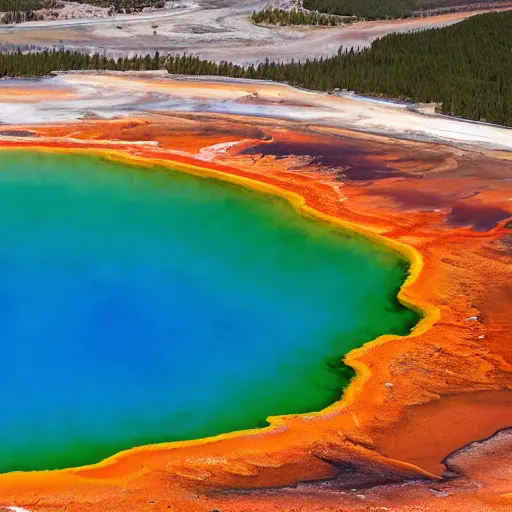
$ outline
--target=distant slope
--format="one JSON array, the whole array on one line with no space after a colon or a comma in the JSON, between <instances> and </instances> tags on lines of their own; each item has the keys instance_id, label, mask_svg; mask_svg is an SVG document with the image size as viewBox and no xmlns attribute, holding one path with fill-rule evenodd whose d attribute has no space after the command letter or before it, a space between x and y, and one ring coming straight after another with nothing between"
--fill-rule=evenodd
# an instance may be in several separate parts
<instances>
[{"instance_id":1,"label":"distant slope","mask_svg":"<svg viewBox=\"0 0 512 512\"><path fill-rule=\"evenodd\" d=\"M166 69L171 73L195 75L207 75L262 79L286 82L309 89L331 91L336 88L352 90L362 94L404 99L420 102L438 103L440 112L470 119L512 126L512 11L474 16L458 24L443 28L405 34L392 34L373 42L371 48L358 52L341 50L332 58L285 64L267 61L257 66L242 67L228 62L217 63L186 55L137 57L114 59L98 54L92 56L78 52L60 51L24 54L20 52L0 54L0 76L43 76L54 70L116 70L120 71Z\"/></svg>"},{"instance_id":2,"label":"distant slope","mask_svg":"<svg viewBox=\"0 0 512 512\"><path fill-rule=\"evenodd\" d=\"M342 15L351 15L370 20L378 19L399 18L404 18L420 14L422 12L448 7L459 8L465 5L474 4L491 4L496 2L494 0L386 0L303 0L303 7L310 10L331 14Z\"/></svg>"},{"instance_id":3,"label":"distant slope","mask_svg":"<svg viewBox=\"0 0 512 512\"><path fill-rule=\"evenodd\" d=\"M337 88L352 90L364 94L439 103L441 112L471 119L512 126L512 11L474 16L458 24L444 28L405 34L392 34L373 42L371 48L358 52L341 52L333 58L299 64L278 65L270 64L256 71L257 76L277 80L282 80L311 89L330 90Z\"/></svg>"},{"instance_id":4,"label":"distant slope","mask_svg":"<svg viewBox=\"0 0 512 512\"><path fill-rule=\"evenodd\" d=\"M40 21L45 19L49 12L57 12L65 6L63 1L58 0L0 0L0 23L5 24L10 24L21 23L29 21ZM139 12L146 8L163 8L165 5L165 0L68 0L68 2L92 5L109 9L108 13L111 15L115 13L130 13Z\"/></svg>"}]
</instances>

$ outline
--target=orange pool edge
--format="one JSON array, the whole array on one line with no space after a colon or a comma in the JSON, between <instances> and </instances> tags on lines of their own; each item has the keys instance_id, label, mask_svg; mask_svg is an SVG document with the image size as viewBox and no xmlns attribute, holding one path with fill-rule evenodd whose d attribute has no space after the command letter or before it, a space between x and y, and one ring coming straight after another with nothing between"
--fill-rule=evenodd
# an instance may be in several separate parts
<instances>
[{"instance_id":1,"label":"orange pool edge","mask_svg":"<svg viewBox=\"0 0 512 512\"><path fill-rule=\"evenodd\" d=\"M413 337L428 331L439 318L439 309L432 304L424 303L418 299L407 295L407 289L417 280L423 266L423 261L419 252L412 247L381 235L364 226L323 213L308 205L306 199L299 194L274 185L233 173L224 166L193 165L193 159L189 162L183 161L130 154L128 150L111 150L91 145L61 148L57 146L30 144L11 145L7 146L0 143L0 150L19 149L52 152L77 153L85 153L141 167L146 166L163 166L198 176L214 178L264 193L286 199L298 213L334 224L345 230L356 232L365 237L392 248L410 263L409 275L399 290L398 300L404 305L418 312L422 318L407 337ZM269 427L225 433L213 437L187 441L177 441L136 447L123 451L94 464L60 470L48 471L54 474L60 472L82 473L105 468L117 462L122 458L136 454L143 458L145 452L155 449L178 449L182 447L197 446L212 440L229 439L256 433L270 432L286 423L286 417L299 415L275 415L268 418ZM388 334L384 334L376 339L369 341L362 346L349 352L344 358L344 362L355 370L356 374L340 399L321 411L307 413L307 416L322 416L345 408L357 398L365 381L371 377L371 372L367 366L357 359L367 351L390 340L405 337ZM434 477L436 476L424 471L425 476ZM45 470L30 473L45 473ZM122 478L127 475L117 475ZM112 478L116 479L115 472Z\"/></svg>"},{"instance_id":2,"label":"orange pool edge","mask_svg":"<svg viewBox=\"0 0 512 512\"><path fill-rule=\"evenodd\" d=\"M364 392L365 385L372 376L372 369L361 359L377 348L390 342L414 339L426 335L441 318L441 309L423 298L415 285L421 277L425 262L420 250L390 236L381 234L379 228L354 222L322 211L317 204L310 204L305 194L285 188L283 184L269 176L256 176L252 173L212 162L205 162L151 148L125 145L121 147L114 142L108 145L98 145L91 141L77 144L67 141L63 144L32 141L28 143L0 143L0 149L28 149L42 151L85 152L139 166L165 166L196 175L218 179L284 198L301 214L314 217L353 231L391 247L410 262L410 274L400 290L398 297L401 303L420 312L424 316L409 336L384 335L349 353L344 361L356 370L356 375L341 399L322 411L301 415L276 416L269 418L270 427L223 434L211 438L138 447L124 451L93 465L47 472L0 474L0 498L14 496L18 490L21 496L37 493L62 493L69 489L74 489L87 495L87 488L92 486L96 494L99 485L107 494L110 486L122 486L133 477L140 477L161 467L163 461L185 452L183 459L189 469L193 458L218 457L221 452L228 461L233 447L241 446L245 451L247 442L254 444L261 443L261 447L252 451L264 454L269 447L264 463L271 467L270 460L277 453L286 458L302 441L306 448L294 465L300 465L308 459L309 425L317 423L322 425L312 433L323 432L327 440L332 434L332 428L323 429L332 417L347 412L336 429L342 431L344 425L351 431L358 428L358 421L347 418L355 413L347 411ZM348 452L364 460L391 468L391 472L410 478L439 479L438 475L407 462L379 455L373 451L350 447ZM289 469L286 476L270 469L270 480L275 486L288 485L294 481L324 479L333 477L332 467L321 462L308 468ZM211 485L238 488L240 484L228 474L217 478L214 484L207 483L209 476L203 477L199 469L196 474L186 469L179 473L180 459L173 473L187 482L184 487L207 488ZM289 439L281 450L272 439L285 431ZM260 478L248 487L268 487L266 478ZM241 462L238 455L232 463L235 468ZM205 456L201 451L201 447L207 447ZM243 474L244 469L234 471ZM292 425L294 433L289 433Z\"/></svg>"}]
</instances>

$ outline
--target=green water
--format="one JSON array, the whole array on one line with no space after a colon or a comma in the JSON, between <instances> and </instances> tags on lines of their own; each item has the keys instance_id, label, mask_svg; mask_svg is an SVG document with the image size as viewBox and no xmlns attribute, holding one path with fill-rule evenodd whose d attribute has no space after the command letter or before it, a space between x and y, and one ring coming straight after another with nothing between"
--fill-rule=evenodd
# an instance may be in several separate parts
<instances>
[{"instance_id":1,"label":"green water","mask_svg":"<svg viewBox=\"0 0 512 512\"><path fill-rule=\"evenodd\" d=\"M340 363L345 353L384 333L407 334L417 320L416 314L397 303L396 294L407 273L404 261L393 251L330 225L299 216L286 201L217 181L162 169L140 169L85 156L0 151L0 383L3 398L0 413L0 471L50 469L94 463L118 451L142 444L191 439L265 425L269 415L318 411L339 399L353 372Z\"/></svg>"}]
</instances>

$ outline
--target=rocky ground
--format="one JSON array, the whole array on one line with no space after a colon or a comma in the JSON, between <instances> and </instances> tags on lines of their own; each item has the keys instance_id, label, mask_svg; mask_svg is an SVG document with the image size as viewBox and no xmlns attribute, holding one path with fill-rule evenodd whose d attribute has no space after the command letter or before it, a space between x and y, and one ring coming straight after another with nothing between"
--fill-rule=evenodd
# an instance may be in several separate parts
<instances>
[{"instance_id":1,"label":"rocky ground","mask_svg":"<svg viewBox=\"0 0 512 512\"><path fill-rule=\"evenodd\" d=\"M56 7L51 9L42 9L35 12L40 15L47 21L50 20L65 20L72 19L95 18L106 18L113 13L109 8L95 6L93 5L68 2L63 1L63 2L58 3Z\"/></svg>"},{"instance_id":2,"label":"rocky ground","mask_svg":"<svg viewBox=\"0 0 512 512\"><path fill-rule=\"evenodd\" d=\"M87 20L113 18L117 19L120 16L110 7L104 7L83 3L79 3L65 0L57 2L56 6L52 8L36 10L36 13L43 17L44 21L75 20ZM187 7L188 3L178 0L167 1L164 9L146 7L140 12L145 13L167 13L177 9L183 9Z\"/></svg>"}]
</instances>

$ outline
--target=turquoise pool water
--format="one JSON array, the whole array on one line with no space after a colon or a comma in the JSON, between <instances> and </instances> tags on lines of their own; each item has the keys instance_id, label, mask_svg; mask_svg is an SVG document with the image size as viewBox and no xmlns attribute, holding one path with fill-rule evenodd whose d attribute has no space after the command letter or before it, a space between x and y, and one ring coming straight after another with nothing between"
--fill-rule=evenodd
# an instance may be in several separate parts
<instances>
[{"instance_id":1,"label":"turquoise pool water","mask_svg":"<svg viewBox=\"0 0 512 512\"><path fill-rule=\"evenodd\" d=\"M338 363L347 351L386 332L406 334L418 319L415 314L399 305L395 295L405 276L404 262L393 252L328 225L299 216L287 202L223 183L164 169L140 169L87 156L5 151L0 152L0 387L3 393L0 414L0 472L60 468L96 462L121 450L143 444L202 437L264 425L266 416L319 410L338 399L353 373Z\"/></svg>"}]
</instances>

